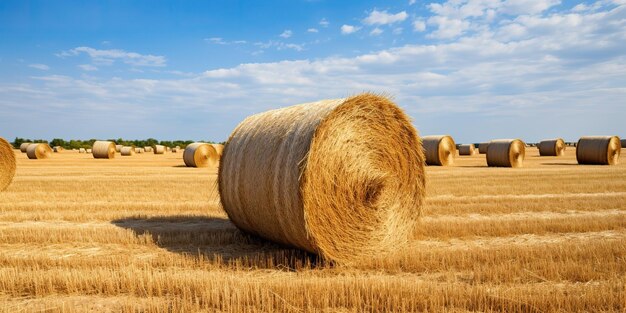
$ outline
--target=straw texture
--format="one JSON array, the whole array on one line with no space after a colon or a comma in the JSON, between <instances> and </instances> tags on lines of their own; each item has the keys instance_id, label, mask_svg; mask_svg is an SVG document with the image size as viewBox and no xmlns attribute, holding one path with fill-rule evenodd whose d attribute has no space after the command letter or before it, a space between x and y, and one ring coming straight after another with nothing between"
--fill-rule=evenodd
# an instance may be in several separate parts
<instances>
[{"instance_id":1,"label":"straw texture","mask_svg":"<svg viewBox=\"0 0 626 313\"><path fill-rule=\"evenodd\" d=\"M111 159L115 157L116 150L116 146L113 142L109 141L95 141L92 147L92 153L94 158Z\"/></svg>"},{"instance_id":2,"label":"straw texture","mask_svg":"<svg viewBox=\"0 0 626 313\"><path fill-rule=\"evenodd\" d=\"M188 144L183 153L183 160L187 167L218 167L219 163L220 157L213 145L200 142Z\"/></svg>"},{"instance_id":3,"label":"straw texture","mask_svg":"<svg viewBox=\"0 0 626 313\"><path fill-rule=\"evenodd\" d=\"M48 144L42 143L32 143L34 144L30 144L27 148L27 152L26 152L29 159L45 159L51 156L52 152L52 150Z\"/></svg>"},{"instance_id":4,"label":"straw texture","mask_svg":"<svg viewBox=\"0 0 626 313\"><path fill-rule=\"evenodd\" d=\"M621 151L621 143L619 137L615 136L587 136L580 138L577 144L576 154L577 160L579 164L613 165L618 164Z\"/></svg>"},{"instance_id":5,"label":"straw texture","mask_svg":"<svg viewBox=\"0 0 626 313\"><path fill-rule=\"evenodd\" d=\"M459 145L459 155L466 155L470 156L475 154L475 148L474 144L463 144Z\"/></svg>"},{"instance_id":6,"label":"straw texture","mask_svg":"<svg viewBox=\"0 0 626 313\"><path fill-rule=\"evenodd\" d=\"M164 154L166 151L166 147L162 145L155 145L154 150L153 148L154 154Z\"/></svg>"},{"instance_id":7,"label":"straw texture","mask_svg":"<svg viewBox=\"0 0 626 313\"><path fill-rule=\"evenodd\" d=\"M480 143L478 149L480 154L486 154L487 152L489 143Z\"/></svg>"},{"instance_id":8,"label":"straw texture","mask_svg":"<svg viewBox=\"0 0 626 313\"><path fill-rule=\"evenodd\" d=\"M516 139L500 139L498 140L493 140L488 144L487 159L488 166L493 167L522 167L525 154L525 144L522 140Z\"/></svg>"},{"instance_id":9,"label":"straw texture","mask_svg":"<svg viewBox=\"0 0 626 313\"><path fill-rule=\"evenodd\" d=\"M540 156L564 156L566 147L564 140L560 138L556 138L554 139L550 139L542 140L537 146L539 150Z\"/></svg>"},{"instance_id":10,"label":"straw texture","mask_svg":"<svg viewBox=\"0 0 626 313\"><path fill-rule=\"evenodd\" d=\"M424 156L420 140L408 117L391 100L372 94L362 94L348 99L325 100L266 112L248 117L233 131L224 149L219 169L218 180L221 202L230 219L242 230L271 240L319 254L325 258L342 263L349 263L396 248L407 241L422 210L424 198Z\"/></svg>"},{"instance_id":11,"label":"straw texture","mask_svg":"<svg viewBox=\"0 0 626 313\"><path fill-rule=\"evenodd\" d=\"M22 143L20 146L20 150L22 153L26 153L27 151L28 144L29 145L32 143Z\"/></svg>"},{"instance_id":12,"label":"straw texture","mask_svg":"<svg viewBox=\"0 0 626 313\"><path fill-rule=\"evenodd\" d=\"M456 153L456 145L452 137L448 135L434 135L432 136L426 136L422 137L422 144L424 148L426 165L448 166L453 164Z\"/></svg>"},{"instance_id":13,"label":"straw texture","mask_svg":"<svg viewBox=\"0 0 626 313\"><path fill-rule=\"evenodd\" d=\"M14 153L13 148L5 139L0 137L0 191L4 191L10 185L15 174L16 166L15 154Z\"/></svg>"},{"instance_id":14,"label":"straw texture","mask_svg":"<svg viewBox=\"0 0 626 313\"><path fill-rule=\"evenodd\" d=\"M135 150L134 147L130 146L124 146L126 147L122 147L122 149L120 151L121 155L124 156L133 156L135 154Z\"/></svg>"}]
</instances>

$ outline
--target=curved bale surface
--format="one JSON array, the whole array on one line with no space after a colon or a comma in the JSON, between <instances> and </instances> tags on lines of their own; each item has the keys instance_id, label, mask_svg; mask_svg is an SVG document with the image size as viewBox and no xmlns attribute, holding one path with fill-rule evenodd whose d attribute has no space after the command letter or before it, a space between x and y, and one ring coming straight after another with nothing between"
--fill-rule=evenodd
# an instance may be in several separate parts
<instances>
[{"instance_id":1,"label":"curved bale surface","mask_svg":"<svg viewBox=\"0 0 626 313\"><path fill-rule=\"evenodd\" d=\"M94 158L101 159L112 159L115 157L116 151L116 144L111 141L95 141L92 147L92 154Z\"/></svg>"},{"instance_id":2,"label":"curved bale surface","mask_svg":"<svg viewBox=\"0 0 626 313\"><path fill-rule=\"evenodd\" d=\"M16 164L15 155L12 147L4 138L0 137L0 191L4 191L10 185L15 174L16 168Z\"/></svg>"},{"instance_id":3,"label":"curved bale surface","mask_svg":"<svg viewBox=\"0 0 626 313\"><path fill-rule=\"evenodd\" d=\"M459 145L459 155L462 155L471 156L475 154L475 148L474 144L461 144L463 145Z\"/></svg>"},{"instance_id":4,"label":"curved bale surface","mask_svg":"<svg viewBox=\"0 0 626 313\"><path fill-rule=\"evenodd\" d=\"M29 159L45 159L50 157L53 152L49 145L44 143L33 143L35 144L30 144L27 148L27 152L26 152Z\"/></svg>"},{"instance_id":5,"label":"curved bale surface","mask_svg":"<svg viewBox=\"0 0 626 313\"><path fill-rule=\"evenodd\" d=\"M542 140L537 146L539 150L540 156L563 156L565 153L566 145L563 139L559 138L551 139Z\"/></svg>"},{"instance_id":6,"label":"curved bale surface","mask_svg":"<svg viewBox=\"0 0 626 313\"><path fill-rule=\"evenodd\" d=\"M619 137L615 136L586 136L580 138L577 144L576 153L576 157L579 164L613 165L619 164L619 158L621 151L621 143Z\"/></svg>"},{"instance_id":7,"label":"curved bale surface","mask_svg":"<svg viewBox=\"0 0 626 313\"><path fill-rule=\"evenodd\" d=\"M22 143L20 146L20 150L22 153L26 153L27 151L27 147L31 144L33 143L27 142L26 143Z\"/></svg>"},{"instance_id":8,"label":"curved bale surface","mask_svg":"<svg viewBox=\"0 0 626 313\"><path fill-rule=\"evenodd\" d=\"M206 143L198 142L190 144L186 147L183 153L183 158L184 162L187 167L218 167L219 163L220 157L213 145Z\"/></svg>"},{"instance_id":9,"label":"curved bale surface","mask_svg":"<svg viewBox=\"0 0 626 313\"><path fill-rule=\"evenodd\" d=\"M364 94L345 99L319 101L266 112L248 117L233 131L224 149L219 168L218 180L221 202L230 219L243 231L318 254L325 258L342 263L351 263L398 247L407 241L422 211L425 190L424 155L417 132L404 112L388 99L373 94Z\"/></svg>"},{"instance_id":10,"label":"curved bale surface","mask_svg":"<svg viewBox=\"0 0 626 313\"><path fill-rule=\"evenodd\" d=\"M143 148L145 152L153 152L153 148L151 146L147 146Z\"/></svg>"},{"instance_id":11,"label":"curved bale surface","mask_svg":"<svg viewBox=\"0 0 626 313\"><path fill-rule=\"evenodd\" d=\"M480 143L478 148L479 152L479 154L486 154L487 152L489 143Z\"/></svg>"},{"instance_id":12,"label":"curved bale surface","mask_svg":"<svg viewBox=\"0 0 626 313\"><path fill-rule=\"evenodd\" d=\"M489 167L522 167L525 154L525 144L522 140L516 139L500 139L498 140L493 140L489 143L487 151L487 162Z\"/></svg>"},{"instance_id":13,"label":"curved bale surface","mask_svg":"<svg viewBox=\"0 0 626 313\"><path fill-rule=\"evenodd\" d=\"M135 150L134 147L128 146L124 146L126 147L122 147L122 149L120 151L121 155L124 156L133 156L135 154Z\"/></svg>"},{"instance_id":14,"label":"curved bale surface","mask_svg":"<svg viewBox=\"0 0 626 313\"><path fill-rule=\"evenodd\" d=\"M621 139L621 147L622 149L626 148L626 139Z\"/></svg>"},{"instance_id":15,"label":"curved bale surface","mask_svg":"<svg viewBox=\"0 0 626 313\"><path fill-rule=\"evenodd\" d=\"M426 136L422 137L422 144L424 148L426 165L448 166L453 164L456 153L456 145L452 137L448 135L434 135L432 136Z\"/></svg>"}]
</instances>

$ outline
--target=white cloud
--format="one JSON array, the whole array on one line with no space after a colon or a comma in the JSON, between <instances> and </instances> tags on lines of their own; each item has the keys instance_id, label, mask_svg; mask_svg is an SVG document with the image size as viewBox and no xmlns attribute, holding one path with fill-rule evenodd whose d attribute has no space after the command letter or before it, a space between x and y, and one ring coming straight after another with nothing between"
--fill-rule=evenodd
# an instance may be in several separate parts
<instances>
[{"instance_id":1,"label":"white cloud","mask_svg":"<svg viewBox=\"0 0 626 313\"><path fill-rule=\"evenodd\" d=\"M57 55L61 57L76 56L83 53L88 55L95 64L104 65L109 65L114 64L115 60L119 60L127 64L135 66L161 67L166 66L166 59L164 56L144 55L134 52L127 52L123 50L115 49L105 50L101 50L88 47L78 47L67 51L64 51Z\"/></svg>"},{"instance_id":2,"label":"white cloud","mask_svg":"<svg viewBox=\"0 0 626 313\"><path fill-rule=\"evenodd\" d=\"M330 23L329 22L326 18L322 18L319 23L320 26L324 27L328 27Z\"/></svg>"},{"instance_id":3,"label":"white cloud","mask_svg":"<svg viewBox=\"0 0 626 313\"><path fill-rule=\"evenodd\" d=\"M403 28L401 27L396 27L398 28L394 28L392 32L393 32L393 34L397 35L402 34L403 30Z\"/></svg>"},{"instance_id":4,"label":"white cloud","mask_svg":"<svg viewBox=\"0 0 626 313\"><path fill-rule=\"evenodd\" d=\"M317 33L319 32L318 29L314 28L309 28L308 27L307 32L312 33Z\"/></svg>"},{"instance_id":5,"label":"white cloud","mask_svg":"<svg viewBox=\"0 0 626 313\"><path fill-rule=\"evenodd\" d=\"M499 11L506 14L514 15L533 14L537 14L542 12L556 5L560 4L560 0L507 0L503 1Z\"/></svg>"},{"instance_id":6,"label":"white cloud","mask_svg":"<svg viewBox=\"0 0 626 313\"><path fill-rule=\"evenodd\" d=\"M83 65L78 65L78 67L85 71L97 71L98 69L97 67L90 64L81 64Z\"/></svg>"},{"instance_id":7,"label":"white cloud","mask_svg":"<svg viewBox=\"0 0 626 313\"><path fill-rule=\"evenodd\" d=\"M408 17L408 14L404 11L394 14L387 13L387 11L379 11L375 9L368 15L362 22L368 25L382 25L391 24L403 21Z\"/></svg>"},{"instance_id":8,"label":"white cloud","mask_svg":"<svg viewBox=\"0 0 626 313\"><path fill-rule=\"evenodd\" d=\"M248 42L244 40L225 41L224 39L220 37L212 37L210 38L205 38L204 40L212 44L221 45L243 44L245 44Z\"/></svg>"},{"instance_id":9,"label":"white cloud","mask_svg":"<svg viewBox=\"0 0 626 313\"><path fill-rule=\"evenodd\" d=\"M283 38L290 38L293 34L294 33L290 30L286 30L282 32L279 36Z\"/></svg>"},{"instance_id":10,"label":"white cloud","mask_svg":"<svg viewBox=\"0 0 626 313\"><path fill-rule=\"evenodd\" d=\"M258 42L253 44L261 49L265 49L274 48L277 50L285 50L289 49L297 51L303 51L305 48L305 44L283 43L285 42L270 40L271 41L263 42Z\"/></svg>"},{"instance_id":11,"label":"white cloud","mask_svg":"<svg viewBox=\"0 0 626 313\"><path fill-rule=\"evenodd\" d=\"M417 20L413 22L413 30L418 32L422 32L426 30L426 24L424 21L420 20Z\"/></svg>"},{"instance_id":12,"label":"white cloud","mask_svg":"<svg viewBox=\"0 0 626 313\"><path fill-rule=\"evenodd\" d=\"M416 3L416 0L409 0L408 5L412 5Z\"/></svg>"},{"instance_id":13,"label":"white cloud","mask_svg":"<svg viewBox=\"0 0 626 313\"><path fill-rule=\"evenodd\" d=\"M384 31L381 29L377 27L373 29L370 33L371 36L377 36L381 35Z\"/></svg>"},{"instance_id":14,"label":"white cloud","mask_svg":"<svg viewBox=\"0 0 626 313\"><path fill-rule=\"evenodd\" d=\"M37 70L42 70L46 71L50 69L50 67L44 64L29 64L28 66L32 68L39 69Z\"/></svg>"},{"instance_id":15,"label":"white cloud","mask_svg":"<svg viewBox=\"0 0 626 313\"><path fill-rule=\"evenodd\" d=\"M470 26L470 22L460 19L452 19L442 16L433 16L428 19L428 24L436 26L437 30L433 31L429 36L429 37L441 39L449 39L457 37L463 34Z\"/></svg>"},{"instance_id":16,"label":"white cloud","mask_svg":"<svg viewBox=\"0 0 626 313\"><path fill-rule=\"evenodd\" d=\"M359 30L361 28L354 26L345 24L341 26L341 33L347 35L347 34L351 34Z\"/></svg>"}]
</instances>

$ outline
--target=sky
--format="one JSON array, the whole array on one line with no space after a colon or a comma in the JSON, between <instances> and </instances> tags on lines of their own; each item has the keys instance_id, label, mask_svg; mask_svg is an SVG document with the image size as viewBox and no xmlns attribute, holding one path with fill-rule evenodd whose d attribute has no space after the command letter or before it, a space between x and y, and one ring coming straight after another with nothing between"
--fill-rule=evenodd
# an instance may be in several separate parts
<instances>
[{"instance_id":1,"label":"sky","mask_svg":"<svg viewBox=\"0 0 626 313\"><path fill-rule=\"evenodd\" d=\"M50 1L5 0L0 2L0 137L83 139L92 138L226 140L237 124L250 115L271 109L324 99L348 97L366 91L390 96L411 118L421 135L451 134L458 143L504 138L520 138L530 143L559 136L571 142L584 135L626 135L626 0L574 1L544 0L348 1L314 0L248 1L224 0L202 1Z\"/></svg>"}]
</instances>

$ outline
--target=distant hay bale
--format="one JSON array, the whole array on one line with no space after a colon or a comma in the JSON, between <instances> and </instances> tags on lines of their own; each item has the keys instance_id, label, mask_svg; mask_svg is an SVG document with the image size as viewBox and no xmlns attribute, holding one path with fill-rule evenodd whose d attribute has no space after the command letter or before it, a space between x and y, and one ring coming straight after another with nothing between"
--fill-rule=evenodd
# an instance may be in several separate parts
<instances>
[{"instance_id":1,"label":"distant hay bale","mask_svg":"<svg viewBox=\"0 0 626 313\"><path fill-rule=\"evenodd\" d=\"M162 145L155 145L154 150L153 148L154 154L164 154L166 151L166 147Z\"/></svg>"},{"instance_id":2,"label":"distant hay bale","mask_svg":"<svg viewBox=\"0 0 626 313\"><path fill-rule=\"evenodd\" d=\"M221 202L231 221L242 230L271 240L319 254L327 259L350 263L397 248L407 242L421 213L424 200L424 157L420 140L408 116L390 100L377 95L363 94L346 99L326 100L274 110L248 117L233 131L224 149L219 167L218 182Z\"/></svg>"},{"instance_id":3,"label":"distant hay bale","mask_svg":"<svg viewBox=\"0 0 626 313\"><path fill-rule=\"evenodd\" d=\"M92 147L92 153L94 158L101 159L112 159L115 157L116 149L116 144L111 141L95 141Z\"/></svg>"},{"instance_id":4,"label":"distant hay bale","mask_svg":"<svg viewBox=\"0 0 626 313\"><path fill-rule=\"evenodd\" d=\"M619 158L621 151L621 143L619 137L615 136L586 136L580 138L577 144L576 153L577 160L579 164L613 165L619 164Z\"/></svg>"},{"instance_id":5,"label":"distant hay bale","mask_svg":"<svg viewBox=\"0 0 626 313\"><path fill-rule=\"evenodd\" d=\"M27 155L29 159L45 159L51 156L52 152L52 150L48 144L44 143L32 143L34 144L30 144L27 148Z\"/></svg>"},{"instance_id":6,"label":"distant hay bale","mask_svg":"<svg viewBox=\"0 0 626 313\"><path fill-rule=\"evenodd\" d=\"M0 191L4 191L10 185L15 174L16 166L15 154L14 153L13 148L4 138L0 137Z\"/></svg>"},{"instance_id":7,"label":"distant hay bale","mask_svg":"<svg viewBox=\"0 0 626 313\"><path fill-rule=\"evenodd\" d=\"M27 148L31 143L29 142L25 142L27 143L22 143L20 146L20 150L22 153L26 153L27 152Z\"/></svg>"},{"instance_id":8,"label":"distant hay bale","mask_svg":"<svg viewBox=\"0 0 626 313\"><path fill-rule=\"evenodd\" d=\"M55 153L59 153L65 150L63 147L59 146L55 146L54 148L53 146L53 150Z\"/></svg>"},{"instance_id":9,"label":"distant hay bale","mask_svg":"<svg viewBox=\"0 0 626 313\"><path fill-rule=\"evenodd\" d=\"M622 149L626 148L626 139L621 139L621 145Z\"/></svg>"},{"instance_id":10,"label":"distant hay bale","mask_svg":"<svg viewBox=\"0 0 626 313\"><path fill-rule=\"evenodd\" d=\"M200 142L196 142L191 144L186 147L183 153L183 158L184 162L187 167L218 167L219 163L220 157L213 145L205 143Z\"/></svg>"},{"instance_id":11,"label":"distant hay bale","mask_svg":"<svg viewBox=\"0 0 626 313\"><path fill-rule=\"evenodd\" d=\"M516 139L501 139L497 140L493 140L488 144L487 157L486 155L488 166L493 167L522 167L525 154L525 144L522 140Z\"/></svg>"},{"instance_id":12,"label":"distant hay bale","mask_svg":"<svg viewBox=\"0 0 626 313\"><path fill-rule=\"evenodd\" d=\"M79 153L86 153L86 149L84 148L80 148L79 151Z\"/></svg>"},{"instance_id":13,"label":"distant hay bale","mask_svg":"<svg viewBox=\"0 0 626 313\"><path fill-rule=\"evenodd\" d=\"M86 149L86 153L92 153L92 149Z\"/></svg>"},{"instance_id":14,"label":"distant hay bale","mask_svg":"<svg viewBox=\"0 0 626 313\"><path fill-rule=\"evenodd\" d=\"M210 144L213 146L217 153L220 158L223 153L224 147L224 145L220 144Z\"/></svg>"},{"instance_id":15,"label":"distant hay bale","mask_svg":"<svg viewBox=\"0 0 626 313\"><path fill-rule=\"evenodd\" d=\"M540 156L563 156L565 153L566 145L563 139L559 138L551 139L542 140L537 146L539 150Z\"/></svg>"},{"instance_id":16,"label":"distant hay bale","mask_svg":"<svg viewBox=\"0 0 626 313\"><path fill-rule=\"evenodd\" d=\"M459 155L462 155L471 156L475 154L475 148L474 144L460 144L458 150L459 148Z\"/></svg>"},{"instance_id":17,"label":"distant hay bale","mask_svg":"<svg viewBox=\"0 0 626 313\"><path fill-rule=\"evenodd\" d=\"M486 154L487 152L489 143L480 143L478 147L479 153L480 154Z\"/></svg>"},{"instance_id":18,"label":"distant hay bale","mask_svg":"<svg viewBox=\"0 0 626 313\"><path fill-rule=\"evenodd\" d=\"M428 165L448 166L453 164L456 154L456 146L452 137L448 135L434 135L432 136L426 136L422 137L422 144L424 148L426 163Z\"/></svg>"},{"instance_id":19,"label":"distant hay bale","mask_svg":"<svg viewBox=\"0 0 626 313\"><path fill-rule=\"evenodd\" d=\"M133 156L135 153L134 147L130 146L124 146L120 151L121 155L124 156Z\"/></svg>"},{"instance_id":20,"label":"distant hay bale","mask_svg":"<svg viewBox=\"0 0 626 313\"><path fill-rule=\"evenodd\" d=\"M144 153L144 149L139 147L136 147L135 149L135 153L140 153L138 154Z\"/></svg>"},{"instance_id":21,"label":"distant hay bale","mask_svg":"<svg viewBox=\"0 0 626 313\"><path fill-rule=\"evenodd\" d=\"M153 152L153 148L149 146L145 146L147 147L144 147L144 151L147 152Z\"/></svg>"},{"instance_id":22,"label":"distant hay bale","mask_svg":"<svg viewBox=\"0 0 626 313\"><path fill-rule=\"evenodd\" d=\"M117 153L121 153L121 149L125 146L121 145L115 145L115 150Z\"/></svg>"}]
</instances>

